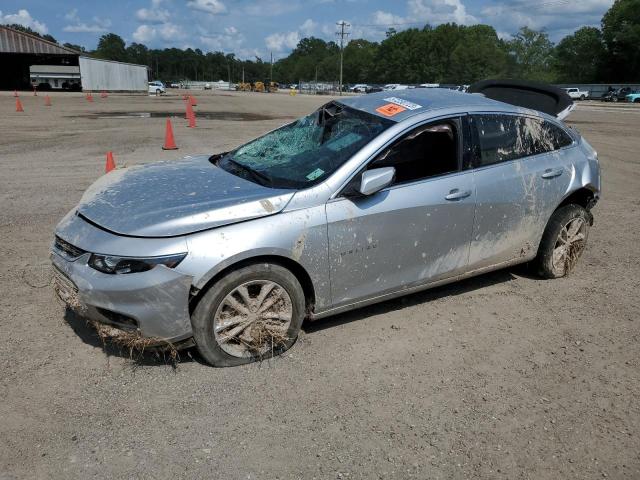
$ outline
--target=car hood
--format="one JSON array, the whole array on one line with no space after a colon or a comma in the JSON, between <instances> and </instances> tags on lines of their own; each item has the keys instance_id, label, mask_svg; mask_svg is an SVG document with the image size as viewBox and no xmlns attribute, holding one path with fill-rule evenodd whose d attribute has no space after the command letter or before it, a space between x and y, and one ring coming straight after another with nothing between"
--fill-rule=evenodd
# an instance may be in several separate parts
<instances>
[{"instance_id":1,"label":"car hood","mask_svg":"<svg viewBox=\"0 0 640 480\"><path fill-rule=\"evenodd\" d=\"M111 171L99 179L84 194L78 207L78 213L89 221L107 230L123 235L147 237L161 237L176 236L275 214L282 210L293 196L295 191L268 188L238 177L212 164L207 156L197 156L175 161L161 162Z\"/></svg>"}]
</instances>

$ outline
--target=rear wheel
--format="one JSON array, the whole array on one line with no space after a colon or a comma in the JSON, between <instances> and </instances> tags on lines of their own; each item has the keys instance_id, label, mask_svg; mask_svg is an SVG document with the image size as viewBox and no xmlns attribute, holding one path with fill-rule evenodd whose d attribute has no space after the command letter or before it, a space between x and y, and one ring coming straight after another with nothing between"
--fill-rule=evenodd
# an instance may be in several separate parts
<instances>
[{"instance_id":1,"label":"rear wheel","mask_svg":"<svg viewBox=\"0 0 640 480\"><path fill-rule=\"evenodd\" d=\"M201 298L192 315L195 342L200 353L208 363L217 367L232 366L244 364L278 355L291 347L297 338L305 315L305 296L299 281L289 270L277 264L261 263L247 266L231 272L215 283Z\"/></svg>"},{"instance_id":2,"label":"rear wheel","mask_svg":"<svg viewBox=\"0 0 640 480\"><path fill-rule=\"evenodd\" d=\"M536 260L538 272L544 278L559 278L568 275L574 268L586 247L590 224L589 214L582 206L571 204L558 209L552 216L548 223L541 242Z\"/></svg>"}]
</instances>

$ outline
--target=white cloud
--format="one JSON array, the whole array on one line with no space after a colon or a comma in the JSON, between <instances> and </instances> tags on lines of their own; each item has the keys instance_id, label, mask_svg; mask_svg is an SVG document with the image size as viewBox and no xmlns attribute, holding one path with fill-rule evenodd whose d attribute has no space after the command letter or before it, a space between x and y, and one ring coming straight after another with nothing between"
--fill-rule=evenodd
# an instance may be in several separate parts
<instances>
[{"instance_id":1,"label":"white cloud","mask_svg":"<svg viewBox=\"0 0 640 480\"><path fill-rule=\"evenodd\" d=\"M64 27L63 32L80 33L95 33L106 32L111 25L111 20L106 18L102 18L94 16L91 23L82 22L78 15L77 9L73 9L65 15L65 19L72 21L73 23Z\"/></svg>"},{"instance_id":2,"label":"white cloud","mask_svg":"<svg viewBox=\"0 0 640 480\"><path fill-rule=\"evenodd\" d=\"M409 17L419 21L424 21L431 24L436 25L449 22L453 22L463 25L468 25L478 23L478 21L474 16L467 13L465 5L459 0L408 0Z\"/></svg>"},{"instance_id":3,"label":"white cloud","mask_svg":"<svg viewBox=\"0 0 640 480\"><path fill-rule=\"evenodd\" d=\"M144 24L137 27L137 29L133 32L132 36L135 41L141 43L146 43L150 42L156 38L157 33L154 27Z\"/></svg>"},{"instance_id":4,"label":"white cloud","mask_svg":"<svg viewBox=\"0 0 640 480\"><path fill-rule=\"evenodd\" d=\"M181 26L168 22L155 26L153 26L146 24L139 25L133 33L132 37L136 42L143 43L149 43L159 39L168 44L171 44L176 41L185 39L186 35Z\"/></svg>"},{"instance_id":5,"label":"white cloud","mask_svg":"<svg viewBox=\"0 0 640 480\"><path fill-rule=\"evenodd\" d=\"M45 24L34 19L26 9L20 9L17 13L4 15L0 12L0 24L18 24L31 29L43 35L48 33L48 29Z\"/></svg>"},{"instance_id":6,"label":"white cloud","mask_svg":"<svg viewBox=\"0 0 640 480\"><path fill-rule=\"evenodd\" d=\"M64 18L69 21L77 21L78 19L78 9L76 8L74 8L64 15Z\"/></svg>"},{"instance_id":7,"label":"white cloud","mask_svg":"<svg viewBox=\"0 0 640 480\"><path fill-rule=\"evenodd\" d=\"M286 33L275 33L270 35L265 38L265 42L268 49L278 52L284 51L286 49L294 49L300 41L300 36L298 31L293 31Z\"/></svg>"},{"instance_id":8,"label":"white cloud","mask_svg":"<svg viewBox=\"0 0 640 480\"><path fill-rule=\"evenodd\" d=\"M479 21L493 25L503 31L517 32L523 26L538 30L543 28L551 33L552 39L558 39L573 32L578 26L589 25L598 26L603 13L612 6L613 0L583 0L579 2L568 2L551 6L539 5L529 5L525 7L510 5L493 5L482 8Z\"/></svg>"},{"instance_id":9,"label":"white cloud","mask_svg":"<svg viewBox=\"0 0 640 480\"><path fill-rule=\"evenodd\" d=\"M170 17L170 13L167 9L153 8L149 9L145 8L142 8L136 11L136 18L142 22L153 23L163 23L168 21Z\"/></svg>"},{"instance_id":10,"label":"white cloud","mask_svg":"<svg viewBox=\"0 0 640 480\"><path fill-rule=\"evenodd\" d=\"M220 0L192 0L187 2L187 6L191 9L208 13L213 15L225 13L227 10L225 4Z\"/></svg>"},{"instance_id":11,"label":"white cloud","mask_svg":"<svg viewBox=\"0 0 640 480\"><path fill-rule=\"evenodd\" d=\"M307 19L299 28L299 30L303 36L308 37L314 34L317 28L318 24L311 19Z\"/></svg>"}]
</instances>

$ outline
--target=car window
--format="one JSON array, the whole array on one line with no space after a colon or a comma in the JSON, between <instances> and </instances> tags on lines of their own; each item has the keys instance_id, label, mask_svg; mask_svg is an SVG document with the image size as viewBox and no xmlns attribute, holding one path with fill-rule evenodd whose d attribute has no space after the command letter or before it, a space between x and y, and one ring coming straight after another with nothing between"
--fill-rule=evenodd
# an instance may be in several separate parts
<instances>
[{"instance_id":1,"label":"car window","mask_svg":"<svg viewBox=\"0 0 640 480\"><path fill-rule=\"evenodd\" d=\"M559 149L572 143L571 137L561 128L547 121L537 118L513 115L488 114L490 115L475 115L473 119L477 132L479 146L478 165L483 166L490 165L515 159L545 153Z\"/></svg>"},{"instance_id":2,"label":"car window","mask_svg":"<svg viewBox=\"0 0 640 480\"><path fill-rule=\"evenodd\" d=\"M394 184L401 184L458 171L458 123L454 121L445 121L421 126L408 133L379 155L369 165L368 169L392 166L396 171L396 178Z\"/></svg>"}]
</instances>

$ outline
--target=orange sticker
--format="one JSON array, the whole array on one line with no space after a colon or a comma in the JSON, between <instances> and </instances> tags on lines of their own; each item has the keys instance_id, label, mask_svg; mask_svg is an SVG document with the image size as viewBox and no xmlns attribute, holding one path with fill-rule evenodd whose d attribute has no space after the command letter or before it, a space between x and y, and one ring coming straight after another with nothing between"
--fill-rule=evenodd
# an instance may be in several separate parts
<instances>
[{"instance_id":1,"label":"orange sticker","mask_svg":"<svg viewBox=\"0 0 640 480\"><path fill-rule=\"evenodd\" d=\"M389 103L380 107L376 109L377 112L387 117L391 117L406 110L407 109L399 105L393 103Z\"/></svg>"}]
</instances>

